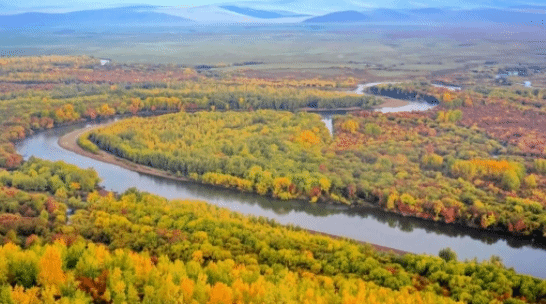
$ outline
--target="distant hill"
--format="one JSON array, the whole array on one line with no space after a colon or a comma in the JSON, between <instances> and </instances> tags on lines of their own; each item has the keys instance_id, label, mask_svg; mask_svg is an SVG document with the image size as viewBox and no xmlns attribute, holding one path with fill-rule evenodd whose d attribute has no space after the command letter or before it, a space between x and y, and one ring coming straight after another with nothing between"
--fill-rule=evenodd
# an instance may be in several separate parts
<instances>
[{"instance_id":1,"label":"distant hill","mask_svg":"<svg viewBox=\"0 0 546 304\"><path fill-rule=\"evenodd\" d=\"M293 13L294 12L280 11L281 12L273 11L260 10L254 9L235 6L226 5L224 6L219 6L222 8L239 14L246 15L252 17L264 19L286 18L287 17L304 17L309 15Z\"/></svg>"},{"instance_id":2,"label":"distant hill","mask_svg":"<svg viewBox=\"0 0 546 304\"><path fill-rule=\"evenodd\" d=\"M424 8L420 9L417 9L409 10L410 13L421 15L439 15L445 13L444 10L443 10L439 8Z\"/></svg>"},{"instance_id":3,"label":"distant hill","mask_svg":"<svg viewBox=\"0 0 546 304\"><path fill-rule=\"evenodd\" d=\"M494 22L499 23L522 24L529 24L532 22L537 23L543 20L545 15L542 13L538 13L519 11L499 9L478 9L474 10L462 11L456 13L453 19L461 21L475 21Z\"/></svg>"},{"instance_id":4,"label":"distant hill","mask_svg":"<svg viewBox=\"0 0 546 304\"><path fill-rule=\"evenodd\" d=\"M132 7L125 7L108 9L90 10L80 11L65 13L27 13L12 15L0 15L0 26L8 28L45 27L67 27L74 28L104 26L128 26L154 24L155 25L173 25L192 24L191 20L167 14L151 11L156 7L150 6L134 6Z\"/></svg>"},{"instance_id":5,"label":"distant hill","mask_svg":"<svg viewBox=\"0 0 546 304\"><path fill-rule=\"evenodd\" d=\"M498 23L528 25L538 25L542 23L544 18L544 14L541 10L533 11L527 11L519 9L505 9L489 8L465 10L458 10L435 8L426 8L424 9L411 9L407 10L399 9L395 10L391 9L381 9L369 10L364 12L348 11L330 13L325 15L311 18L304 21L311 23L331 23L372 22L400 22L416 24L442 23L447 24L458 24L463 25L466 23Z\"/></svg>"},{"instance_id":6,"label":"distant hill","mask_svg":"<svg viewBox=\"0 0 546 304\"><path fill-rule=\"evenodd\" d=\"M256 24L268 24L299 23L310 16L289 11L252 9L240 6L230 6L202 5L204 6L186 7L159 7L155 9L155 12L167 14L193 20L201 24L218 24L218 25L251 23Z\"/></svg>"},{"instance_id":7,"label":"distant hill","mask_svg":"<svg viewBox=\"0 0 546 304\"><path fill-rule=\"evenodd\" d=\"M253 2L246 2L245 6L233 5L208 5L188 7L146 6L136 6L79 11L64 13L48 13L32 12L10 15L0 15L0 29L7 31L13 29L24 28L62 30L81 30L101 32L105 30L143 26L173 26L197 24L290 24L302 22L313 23L357 23L362 22L396 24L418 24L422 25L437 24L457 24L462 26L472 23L501 23L513 25L543 26L544 12L543 6L514 6L510 8L480 8L476 9L428 8L393 9L382 8L361 11L357 9L329 12L332 8L323 0L316 0L319 4L311 8L325 10L329 13L310 14L301 12L310 8L302 5L299 10L292 10L298 3L307 5L310 0L280 0L274 3L277 8L266 9L257 7ZM346 7L351 5L348 1L342 1Z\"/></svg>"},{"instance_id":8,"label":"distant hill","mask_svg":"<svg viewBox=\"0 0 546 304\"><path fill-rule=\"evenodd\" d=\"M336 12L328 14L321 16L311 18L304 21L310 23L344 23L367 21L368 17L362 13L355 11L344 11L342 12Z\"/></svg>"},{"instance_id":9,"label":"distant hill","mask_svg":"<svg viewBox=\"0 0 546 304\"><path fill-rule=\"evenodd\" d=\"M386 9L376 9L366 14L369 18L370 21L400 21L407 20L412 17L407 13L402 10Z\"/></svg>"}]
</instances>

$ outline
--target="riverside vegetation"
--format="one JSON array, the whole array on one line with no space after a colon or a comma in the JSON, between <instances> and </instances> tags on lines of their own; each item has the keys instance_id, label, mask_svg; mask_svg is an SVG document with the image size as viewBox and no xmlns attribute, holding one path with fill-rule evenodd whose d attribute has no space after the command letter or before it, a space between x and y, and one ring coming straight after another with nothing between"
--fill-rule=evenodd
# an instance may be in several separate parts
<instances>
[{"instance_id":1,"label":"riverside vegetation","mask_svg":"<svg viewBox=\"0 0 546 304\"><path fill-rule=\"evenodd\" d=\"M336 118L333 139L316 114L264 111L248 113L222 112L179 113L150 118L132 118L91 132L86 137L101 148L123 158L207 183L229 187L284 199L304 198L312 201L331 201L349 204L368 201L391 211L449 223L458 222L474 227L499 230L522 235L546 235L546 214L544 210L544 160L519 156L479 130L466 128L456 124L463 112L456 110L436 113L436 119L418 114L385 114L365 112Z\"/></svg>"},{"instance_id":2,"label":"riverside vegetation","mask_svg":"<svg viewBox=\"0 0 546 304\"><path fill-rule=\"evenodd\" d=\"M504 267L498 258L482 262L473 261L459 262L453 252L447 249L440 252L440 257L410 254L400 255L376 252L371 246L309 233L293 226L284 226L262 217L246 216L198 201L171 201L132 189L118 196L87 191L75 185L77 177L97 184L95 172L63 164L32 159L20 169L2 174L0 192L2 210L0 232L4 245L0 247L0 298L3 303L298 303L451 303L458 301L465 303L542 303L546 296L546 281L519 274ZM46 180L59 180L58 184L51 183L43 192L28 192L37 188L31 183L14 183L15 177L33 176L36 172ZM68 219L66 214L68 208L77 210ZM61 188L74 189L68 196Z\"/></svg>"},{"instance_id":3,"label":"riverside vegetation","mask_svg":"<svg viewBox=\"0 0 546 304\"><path fill-rule=\"evenodd\" d=\"M488 91L453 93L423 89L443 103L434 113L403 115L362 114L335 118L335 138L331 137L317 115L254 110L260 109L293 110L305 107L320 108L357 107L367 109L382 102L375 97L351 95L334 90L355 85L354 79L282 81L228 77L171 66L127 65L102 68L94 57L46 57L0 58L0 303L425 303L545 303L546 282L505 268L497 256L487 261L458 261L451 249L442 250L439 257L412 254L398 255L377 252L369 245L317 235L261 217L246 216L201 202L168 200L132 189L120 195L96 191L99 180L96 172L59 162L50 162L32 158L24 162L14 147L14 142L42 129L112 116L203 110L236 110L242 113L229 112L236 120L228 120L225 113L207 112L131 120L85 137L79 143L96 152L100 136L117 151L131 151L136 160L153 161L158 167L178 161L175 173L202 181L287 198L305 198L318 201L360 202L366 200L396 212L527 234L544 229L542 212L545 166L539 147L527 150L516 142L501 142L510 131L482 130L469 108L500 102L513 111L536 111L527 103L538 98L534 92L507 92L515 102L507 101ZM148 124L156 119L188 130L187 135L180 129L148 135L141 143L128 132L117 132L127 126ZM173 158L165 150L167 146L186 148ZM196 137L205 136L219 141L208 145ZM266 142L263 151L254 142L260 139ZM196 151L216 152L210 155L195 155ZM213 154L217 160L207 164ZM525 102L515 96L527 96Z\"/></svg>"}]
</instances>

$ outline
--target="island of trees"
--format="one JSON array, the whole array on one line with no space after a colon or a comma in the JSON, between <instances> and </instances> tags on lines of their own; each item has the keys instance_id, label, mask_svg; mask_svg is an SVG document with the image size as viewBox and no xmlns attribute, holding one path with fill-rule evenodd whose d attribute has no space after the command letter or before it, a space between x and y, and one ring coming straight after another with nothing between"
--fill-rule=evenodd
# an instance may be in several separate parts
<instances>
[{"instance_id":1,"label":"island of trees","mask_svg":"<svg viewBox=\"0 0 546 304\"><path fill-rule=\"evenodd\" d=\"M544 160L523 157L481 131L457 125L462 116L461 110L438 111L433 118L417 114L386 114L365 112L336 118L334 138L327 131L318 115L264 110L252 112L217 112L181 113L149 118L132 118L92 132L82 138L109 152L137 163L165 170L177 175L210 184L236 188L282 199L304 198L313 202L330 201L348 204L371 203L394 212L450 223L458 222L474 227L504 231L523 235L546 235L546 214L543 210L545 193L541 186L545 180L543 169Z\"/></svg>"}]
</instances>

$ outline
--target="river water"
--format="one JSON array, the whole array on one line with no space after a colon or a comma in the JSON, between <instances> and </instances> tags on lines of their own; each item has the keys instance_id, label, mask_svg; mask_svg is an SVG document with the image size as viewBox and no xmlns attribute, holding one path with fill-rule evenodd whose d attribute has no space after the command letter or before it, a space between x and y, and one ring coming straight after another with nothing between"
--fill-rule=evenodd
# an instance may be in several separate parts
<instances>
[{"instance_id":1,"label":"river water","mask_svg":"<svg viewBox=\"0 0 546 304\"><path fill-rule=\"evenodd\" d=\"M17 144L17 151L27 159L32 156L54 161L61 160L85 168L92 167L97 171L102 179L101 185L107 189L120 193L132 187L171 199L179 198L201 200L242 213L271 218L283 224L291 223L309 229L417 253L437 254L441 248L450 247L456 251L460 259L471 259L475 257L481 260L488 259L492 255L500 256L507 267L513 267L519 272L546 278L546 246L541 246L513 237L504 237L491 233L455 226L402 217L377 210L359 210L338 206L333 206L297 201L281 201L252 194L187 182L181 182L134 172L120 167L88 158L63 149L57 143L59 136L86 125L80 125L51 130L32 136Z\"/></svg>"}]
</instances>

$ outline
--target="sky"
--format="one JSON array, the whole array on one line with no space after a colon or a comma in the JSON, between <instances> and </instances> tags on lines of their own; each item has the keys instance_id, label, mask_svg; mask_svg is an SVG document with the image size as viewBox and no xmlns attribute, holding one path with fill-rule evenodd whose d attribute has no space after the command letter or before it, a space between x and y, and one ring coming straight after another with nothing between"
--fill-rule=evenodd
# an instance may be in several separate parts
<instances>
[{"instance_id":1,"label":"sky","mask_svg":"<svg viewBox=\"0 0 546 304\"><path fill-rule=\"evenodd\" d=\"M93 1L77 0L0 0L0 7L4 6L5 7L36 8L50 9L55 8L63 9L77 7L87 8L91 9L96 8L115 7L133 5L147 4L171 6L176 6L180 5L185 6L197 6L217 3L224 1L220 0L140 0L97 0Z\"/></svg>"},{"instance_id":2,"label":"sky","mask_svg":"<svg viewBox=\"0 0 546 304\"><path fill-rule=\"evenodd\" d=\"M140 0L98 0L93 1L77 0L0 0L0 9L4 14L7 10L11 12L18 11L32 11L55 12L62 12L86 9L96 9L135 5L147 5L172 6L192 7L217 3L223 0Z\"/></svg>"},{"instance_id":3,"label":"sky","mask_svg":"<svg viewBox=\"0 0 546 304\"><path fill-rule=\"evenodd\" d=\"M184 8L214 4L237 3L245 7L245 3L250 7L261 7L265 3L276 4L283 6L297 3L301 1L312 5L316 1L296 0L206 0L0 0L0 14L8 14L32 11L41 12L59 13L78 10L107 8L134 5L145 5L176 6ZM323 0L317 2L326 2L334 7L341 2L345 4L353 5L353 7L372 8L379 6L393 8L406 7L410 6L415 8L424 7L466 7L474 3L478 6L490 6L499 3L527 4L546 5L546 0L435 0L384 0L380 1L374 0Z\"/></svg>"}]
</instances>

